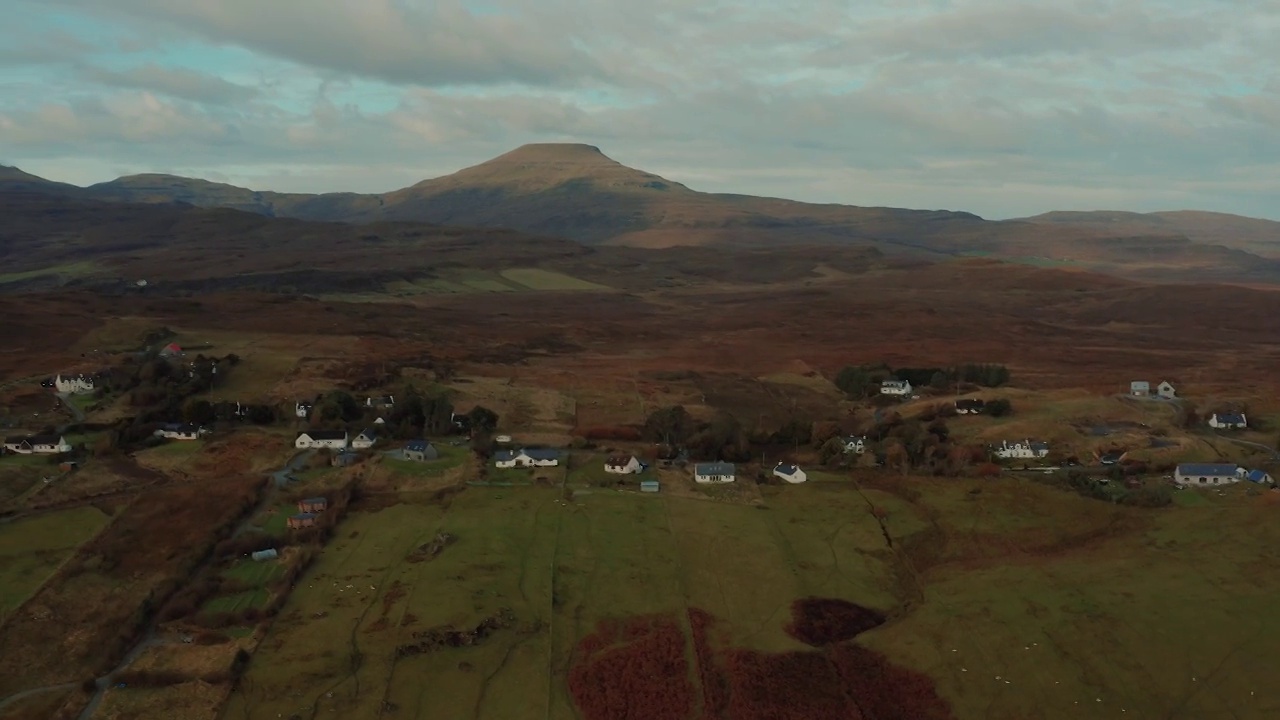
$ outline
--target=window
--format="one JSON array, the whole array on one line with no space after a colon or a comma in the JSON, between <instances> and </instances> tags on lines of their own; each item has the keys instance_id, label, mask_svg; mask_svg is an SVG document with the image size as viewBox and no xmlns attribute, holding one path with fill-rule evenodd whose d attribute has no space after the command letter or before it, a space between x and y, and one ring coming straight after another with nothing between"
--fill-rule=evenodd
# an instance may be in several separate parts
<instances>
[{"instance_id":1,"label":"window","mask_svg":"<svg viewBox=\"0 0 1280 720\"><path fill-rule=\"evenodd\" d=\"M1199 483L1201 484L1205 484L1207 481L1207 479L1203 477L1199 478Z\"/></svg>"}]
</instances>

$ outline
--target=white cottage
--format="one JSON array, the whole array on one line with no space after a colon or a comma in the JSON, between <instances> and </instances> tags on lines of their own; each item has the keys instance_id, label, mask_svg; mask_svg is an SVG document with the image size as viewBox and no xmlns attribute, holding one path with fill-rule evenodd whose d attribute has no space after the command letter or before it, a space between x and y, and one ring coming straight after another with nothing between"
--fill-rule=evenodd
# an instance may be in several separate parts
<instances>
[{"instance_id":1,"label":"white cottage","mask_svg":"<svg viewBox=\"0 0 1280 720\"><path fill-rule=\"evenodd\" d=\"M95 388L95 381L93 377L86 375L68 376L58 375L55 379L55 389L60 393L81 394L93 392Z\"/></svg>"},{"instance_id":2,"label":"white cottage","mask_svg":"<svg viewBox=\"0 0 1280 720\"><path fill-rule=\"evenodd\" d=\"M712 462L708 463L698 463L694 465L694 481L701 484L714 483L727 483L735 481L736 468L733 463L719 462Z\"/></svg>"},{"instance_id":3,"label":"white cottage","mask_svg":"<svg viewBox=\"0 0 1280 720\"><path fill-rule=\"evenodd\" d=\"M773 475L780 478L786 482L794 484L804 483L807 479L806 473L797 466L788 464L779 463L773 470Z\"/></svg>"},{"instance_id":4,"label":"white cottage","mask_svg":"<svg viewBox=\"0 0 1280 720\"><path fill-rule=\"evenodd\" d=\"M155 436L167 439L182 440L196 440L207 431L193 424L166 424L152 434Z\"/></svg>"},{"instance_id":5,"label":"white cottage","mask_svg":"<svg viewBox=\"0 0 1280 720\"><path fill-rule=\"evenodd\" d=\"M1010 442L1006 440L992 447L992 451L997 457L1005 459L1030 459L1047 457L1049 451L1049 443L1027 440Z\"/></svg>"},{"instance_id":6,"label":"white cottage","mask_svg":"<svg viewBox=\"0 0 1280 720\"><path fill-rule=\"evenodd\" d=\"M1174 476L1174 482L1181 486L1210 486L1236 483L1248 474L1245 470L1234 464L1202 463L1184 463L1177 466Z\"/></svg>"},{"instance_id":7,"label":"white cottage","mask_svg":"<svg viewBox=\"0 0 1280 720\"><path fill-rule=\"evenodd\" d=\"M849 436L842 438L843 450L844 454L856 454L860 455L865 453L866 447L866 440L865 436Z\"/></svg>"},{"instance_id":8,"label":"white cottage","mask_svg":"<svg viewBox=\"0 0 1280 720\"><path fill-rule=\"evenodd\" d=\"M324 449L341 450L346 448L348 444L348 433L344 430L311 430L298 433L295 440L295 447L299 449Z\"/></svg>"},{"instance_id":9,"label":"white cottage","mask_svg":"<svg viewBox=\"0 0 1280 720\"><path fill-rule=\"evenodd\" d=\"M1157 387L1156 393L1160 398L1167 399L1176 399L1176 390L1172 384L1167 381L1161 381Z\"/></svg>"},{"instance_id":10,"label":"white cottage","mask_svg":"<svg viewBox=\"0 0 1280 720\"><path fill-rule=\"evenodd\" d=\"M371 429L366 428L350 442L351 448L357 450L368 449L374 446L377 441L376 433Z\"/></svg>"},{"instance_id":11,"label":"white cottage","mask_svg":"<svg viewBox=\"0 0 1280 720\"><path fill-rule=\"evenodd\" d=\"M517 451L500 451L494 454L495 466L500 468L529 467L547 467L559 465L560 452L553 449L522 449Z\"/></svg>"},{"instance_id":12,"label":"white cottage","mask_svg":"<svg viewBox=\"0 0 1280 720\"><path fill-rule=\"evenodd\" d=\"M295 404L295 416L298 418L305 419L309 417L313 409L313 404L309 402L299 402Z\"/></svg>"},{"instance_id":13,"label":"white cottage","mask_svg":"<svg viewBox=\"0 0 1280 720\"><path fill-rule=\"evenodd\" d=\"M3 445L6 450L19 454L57 454L72 451L72 447L63 436L54 434L14 437L6 438Z\"/></svg>"},{"instance_id":14,"label":"white cottage","mask_svg":"<svg viewBox=\"0 0 1280 720\"><path fill-rule=\"evenodd\" d=\"M1247 427L1247 420L1244 413L1214 413L1208 420L1209 426L1218 429L1243 429Z\"/></svg>"},{"instance_id":15,"label":"white cottage","mask_svg":"<svg viewBox=\"0 0 1280 720\"><path fill-rule=\"evenodd\" d=\"M884 395L902 396L906 396L911 394L913 390L911 383L907 380L886 380L881 383L880 393Z\"/></svg>"},{"instance_id":16,"label":"white cottage","mask_svg":"<svg viewBox=\"0 0 1280 720\"><path fill-rule=\"evenodd\" d=\"M635 456L614 456L606 459L604 466L605 472L616 474L638 474L643 472L645 465L638 460Z\"/></svg>"}]
</instances>

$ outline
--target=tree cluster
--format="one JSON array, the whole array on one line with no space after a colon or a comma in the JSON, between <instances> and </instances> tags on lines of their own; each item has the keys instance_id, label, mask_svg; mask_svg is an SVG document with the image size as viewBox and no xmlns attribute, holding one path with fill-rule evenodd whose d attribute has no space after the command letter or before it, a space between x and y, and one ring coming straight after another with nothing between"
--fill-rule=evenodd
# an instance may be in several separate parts
<instances>
[{"instance_id":1,"label":"tree cluster","mask_svg":"<svg viewBox=\"0 0 1280 720\"><path fill-rule=\"evenodd\" d=\"M656 409L646 420L641 432L644 439L673 447L684 447L700 458L738 462L745 461L751 458L750 437L739 421L727 412L720 411L708 422L700 422L691 417L682 405Z\"/></svg>"},{"instance_id":2,"label":"tree cluster","mask_svg":"<svg viewBox=\"0 0 1280 720\"><path fill-rule=\"evenodd\" d=\"M873 365L853 365L842 368L832 382L848 396L855 399L862 399L878 394L880 383L889 379L905 380L917 387L931 387L942 390L959 383L973 384L985 387L997 387L1007 384L1010 378L1010 373L1006 366L994 364L966 364L948 368L936 367L909 367L893 368L884 363Z\"/></svg>"}]
</instances>

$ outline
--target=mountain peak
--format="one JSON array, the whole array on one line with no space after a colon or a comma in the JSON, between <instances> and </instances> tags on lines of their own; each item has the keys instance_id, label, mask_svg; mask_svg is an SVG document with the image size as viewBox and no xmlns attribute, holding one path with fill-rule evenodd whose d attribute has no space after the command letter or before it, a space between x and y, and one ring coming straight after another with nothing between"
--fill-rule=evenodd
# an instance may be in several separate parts
<instances>
[{"instance_id":1,"label":"mountain peak","mask_svg":"<svg viewBox=\"0 0 1280 720\"><path fill-rule=\"evenodd\" d=\"M602 161L612 164L616 163L606 156L597 146L579 143L530 143L519 147L495 158L489 162L581 162Z\"/></svg>"},{"instance_id":2,"label":"mountain peak","mask_svg":"<svg viewBox=\"0 0 1280 720\"><path fill-rule=\"evenodd\" d=\"M615 191L687 191L686 187L652 174L626 166L608 157L596 146L578 143L533 143L524 145L480 164L463 169L451 175L424 181L406 190L439 192L455 188L498 187L518 193L538 192L571 184L589 183ZM393 200L404 191L389 194Z\"/></svg>"}]
</instances>

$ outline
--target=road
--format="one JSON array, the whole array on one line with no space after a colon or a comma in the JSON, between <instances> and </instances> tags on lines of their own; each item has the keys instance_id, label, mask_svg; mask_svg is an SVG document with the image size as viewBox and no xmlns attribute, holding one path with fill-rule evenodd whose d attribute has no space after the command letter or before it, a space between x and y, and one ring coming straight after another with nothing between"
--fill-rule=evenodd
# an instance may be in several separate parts
<instances>
[{"instance_id":1,"label":"road","mask_svg":"<svg viewBox=\"0 0 1280 720\"><path fill-rule=\"evenodd\" d=\"M1238 444L1261 450L1268 453L1273 460L1280 461L1280 452L1276 449L1266 445L1229 436L1219 432L1213 431L1209 431L1209 433L1221 439Z\"/></svg>"},{"instance_id":2,"label":"road","mask_svg":"<svg viewBox=\"0 0 1280 720\"><path fill-rule=\"evenodd\" d=\"M65 407L70 411L75 419L74 424L84 423L85 415L78 405L71 401L71 393L55 393ZM65 433L65 428L59 430Z\"/></svg>"}]
</instances>

